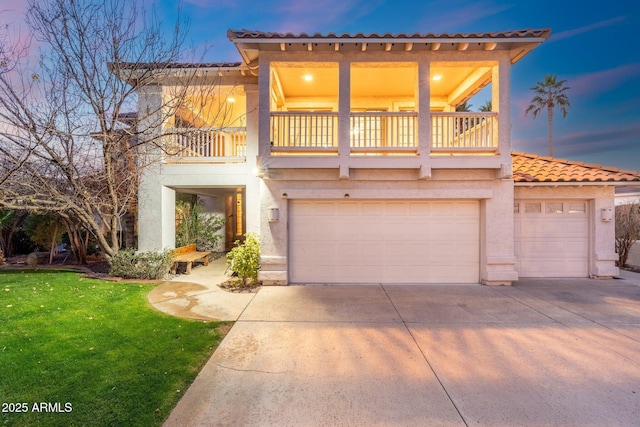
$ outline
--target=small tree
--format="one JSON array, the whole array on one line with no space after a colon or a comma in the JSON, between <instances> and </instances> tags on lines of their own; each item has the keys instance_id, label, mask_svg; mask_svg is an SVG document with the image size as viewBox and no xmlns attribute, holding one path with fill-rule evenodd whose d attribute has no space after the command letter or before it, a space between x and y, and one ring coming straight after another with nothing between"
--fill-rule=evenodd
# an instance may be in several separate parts
<instances>
[{"instance_id":1,"label":"small tree","mask_svg":"<svg viewBox=\"0 0 640 427\"><path fill-rule=\"evenodd\" d=\"M640 238L640 205L636 203L616 206L615 211L616 245L616 251L620 257L617 263L617 267L622 267L626 264L632 247Z\"/></svg>"},{"instance_id":2,"label":"small tree","mask_svg":"<svg viewBox=\"0 0 640 427\"><path fill-rule=\"evenodd\" d=\"M9 222L13 213L12 211L0 211L0 231L2 231ZM0 239L0 265L2 265L6 262L4 254L4 246L6 246L2 244L2 239Z\"/></svg>"},{"instance_id":3,"label":"small tree","mask_svg":"<svg viewBox=\"0 0 640 427\"><path fill-rule=\"evenodd\" d=\"M258 271L260 268L260 244L256 236L251 233L247 233L244 243L240 244L227 253L227 264L230 270L236 273L245 285L248 279L250 279L254 282L257 281ZM236 244L240 243L236 240Z\"/></svg>"},{"instance_id":4,"label":"small tree","mask_svg":"<svg viewBox=\"0 0 640 427\"><path fill-rule=\"evenodd\" d=\"M41 249L48 249L50 253L49 260L49 264L53 263L53 258L57 252L57 247L62 241L62 236L65 230L65 227L60 218L56 215L41 213L31 213L27 218L24 226L27 233L35 243L39 245Z\"/></svg>"}]
</instances>

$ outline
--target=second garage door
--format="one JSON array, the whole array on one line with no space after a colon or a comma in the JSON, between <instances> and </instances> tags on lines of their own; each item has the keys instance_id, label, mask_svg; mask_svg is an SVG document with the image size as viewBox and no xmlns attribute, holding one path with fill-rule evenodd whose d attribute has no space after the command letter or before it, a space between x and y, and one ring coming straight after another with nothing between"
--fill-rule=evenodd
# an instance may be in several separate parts
<instances>
[{"instance_id":1,"label":"second garage door","mask_svg":"<svg viewBox=\"0 0 640 427\"><path fill-rule=\"evenodd\" d=\"M290 283L479 283L479 201L367 201L291 201L289 208L289 237Z\"/></svg>"},{"instance_id":2,"label":"second garage door","mask_svg":"<svg viewBox=\"0 0 640 427\"><path fill-rule=\"evenodd\" d=\"M589 243L587 201L581 200L519 200L514 204L515 246L515 252L520 277L588 277Z\"/></svg>"}]
</instances>

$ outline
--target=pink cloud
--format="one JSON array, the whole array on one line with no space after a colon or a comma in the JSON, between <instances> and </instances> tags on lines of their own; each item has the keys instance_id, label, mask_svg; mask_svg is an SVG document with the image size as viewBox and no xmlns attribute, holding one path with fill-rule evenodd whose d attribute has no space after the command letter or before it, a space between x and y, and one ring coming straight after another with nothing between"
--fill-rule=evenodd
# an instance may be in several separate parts
<instances>
[{"instance_id":1,"label":"pink cloud","mask_svg":"<svg viewBox=\"0 0 640 427\"><path fill-rule=\"evenodd\" d=\"M567 85L571 88L568 92L570 98L583 96L594 97L607 92L633 78L637 78L640 74L640 62L634 64L630 64L577 76L567 79Z\"/></svg>"}]
</instances>

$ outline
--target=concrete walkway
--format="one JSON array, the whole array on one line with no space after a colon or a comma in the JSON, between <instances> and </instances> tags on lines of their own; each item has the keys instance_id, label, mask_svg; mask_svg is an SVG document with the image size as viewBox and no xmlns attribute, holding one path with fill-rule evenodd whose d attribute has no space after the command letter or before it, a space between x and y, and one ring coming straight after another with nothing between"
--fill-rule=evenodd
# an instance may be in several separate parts
<instances>
[{"instance_id":1,"label":"concrete walkway","mask_svg":"<svg viewBox=\"0 0 640 427\"><path fill-rule=\"evenodd\" d=\"M234 326L165 423L169 426L419 426L431 425L544 426L636 426L640 417L640 282L635 275L621 280L522 280L512 287L460 286L311 286L263 287L255 296L233 295L251 299Z\"/></svg>"},{"instance_id":2,"label":"concrete walkway","mask_svg":"<svg viewBox=\"0 0 640 427\"><path fill-rule=\"evenodd\" d=\"M175 276L172 280L160 285L149 293L148 299L151 304L159 310L178 317L202 320L227 321L236 321L256 294L252 293L231 293L222 289L217 285L228 279L231 275L225 274L227 260L223 257L210 262L208 266L200 266L192 269L191 274Z\"/></svg>"}]
</instances>

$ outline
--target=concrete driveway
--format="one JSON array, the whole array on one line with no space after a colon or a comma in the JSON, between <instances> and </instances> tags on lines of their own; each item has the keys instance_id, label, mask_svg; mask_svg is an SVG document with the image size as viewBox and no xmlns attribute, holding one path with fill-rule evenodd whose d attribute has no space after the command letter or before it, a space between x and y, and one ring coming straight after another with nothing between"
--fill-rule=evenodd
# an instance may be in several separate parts
<instances>
[{"instance_id":1,"label":"concrete driveway","mask_svg":"<svg viewBox=\"0 0 640 427\"><path fill-rule=\"evenodd\" d=\"M640 421L640 281L633 275L621 280L523 280L510 287L489 287L477 285L421 286L311 286L265 287L258 292L168 419L165 426L427 426L435 425L536 426L637 426Z\"/></svg>"}]
</instances>

